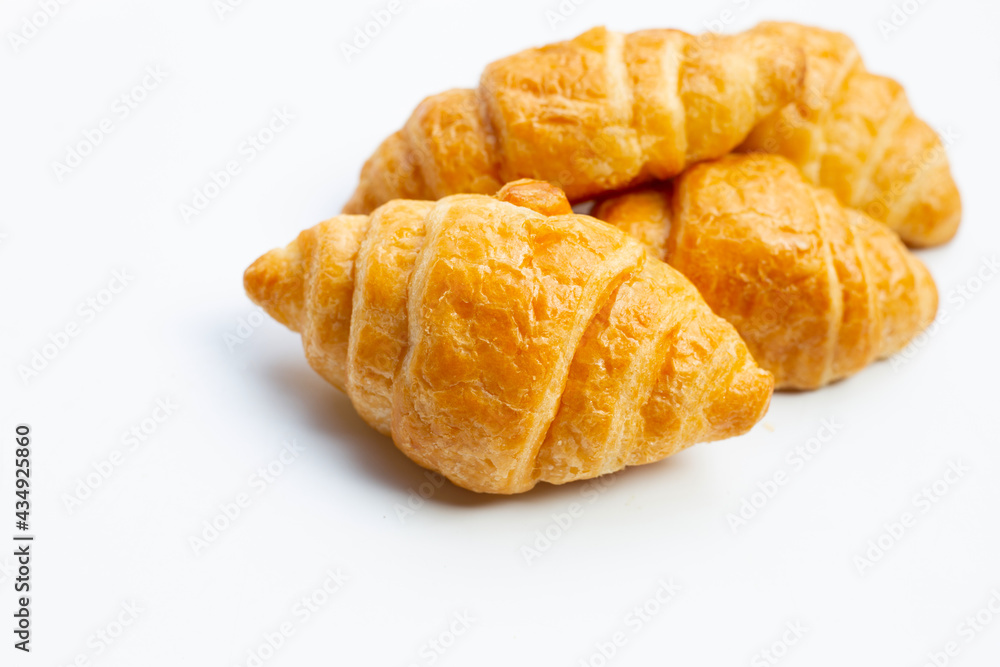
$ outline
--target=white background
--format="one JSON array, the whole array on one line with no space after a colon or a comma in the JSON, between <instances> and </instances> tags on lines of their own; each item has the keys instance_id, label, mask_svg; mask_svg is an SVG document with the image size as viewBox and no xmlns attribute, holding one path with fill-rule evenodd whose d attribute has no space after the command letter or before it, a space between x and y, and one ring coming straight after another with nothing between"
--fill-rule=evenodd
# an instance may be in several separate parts
<instances>
[{"instance_id":1,"label":"white background","mask_svg":"<svg viewBox=\"0 0 1000 667\"><path fill-rule=\"evenodd\" d=\"M8 0L0 11L0 114L0 350L0 665L247 665L268 634L290 621L294 633L265 665L466 665L751 665L796 622L805 628L780 665L921 665L952 640L960 651L948 664L994 666L1000 654L1000 616L970 636L960 626L1000 591L1000 464L998 402L1000 278L976 282L985 260L1000 256L996 172L1000 4L990 1L907 2L914 15L887 37L878 28L893 12L892 2L585 0L553 27L545 14L559 2L407 0L387 28L348 64L340 46L386 2L246 1L221 19L210 0L69 2L16 52L8 36L39 9L38 1ZM241 287L242 270L257 256L339 210L355 186L361 163L426 94L475 83L484 64L528 46L568 38L600 23L621 30L670 26L697 32L719 18L731 32L770 18L793 19L845 31L857 41L870 68L900 79L919 113L938 129L958 135L949 152L966 210L956 241L920 255L937 278L945 320L907 354L820 392L776 395L765 421L746 437L693 448L669 460L616 475L602 492L587 483L541 488L518 497L481 497L446 484L409 516L398 512L427 478L355 415L347 399L308 369L297 337L268 319L237 346L226 344L253 310ZM28 657L11 648L14 426L28 422L33 431L33 651ZM242 169L203 212L185 223L179 209L231 159ZM52 167L106 117L114 130L61 182ZM189 540L242 492L253 502L198 555ZM745 525L734 531L726 517L780 470L790 478ZM253 161L240 153L240 145L284 106L295 118ZM856 558L906 511L916 519L880 560L860 573ZM80 330L37 376L23 381L17 370L71 322ZM305 449L261 494L250 478L292 438ZM292 607L338 569L350 579L304 622ZM151 416L159 398L181 406L133 451L121 435ZM522 550L574 503L583 511L529 564ZM115 100L141 83L150 65L168 74L125 119ZM786 456L818 434L824 419L842 426L815 457L799 469ZM968 469L925 513L913 497L948 471L951 461ZM77 506L65 502L118 449L121 463ZM134 278L93 318L84 309L122 269ZM639 624L628 614L655 596L662 578L681 590ZM108 646L100 638L130 602L142 611ZM620 632L626 641L605 664L595 647ZM472 627L455 639L448 628L464 612ZM426 644L438 638L450 646L440 655ZM958 287L980 288L970 300L959 296Z\"/></svg>"}]
</instances>

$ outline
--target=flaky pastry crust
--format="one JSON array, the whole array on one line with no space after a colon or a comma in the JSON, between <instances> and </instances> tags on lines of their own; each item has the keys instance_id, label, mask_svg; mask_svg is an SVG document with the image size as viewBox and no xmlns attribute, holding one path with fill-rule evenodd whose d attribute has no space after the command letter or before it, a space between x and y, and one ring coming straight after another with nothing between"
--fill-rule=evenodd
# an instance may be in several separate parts
<instances>
[{"instance_id":1,"label":"flaky pastry crust","mask_svg":"<svg viewBox=\"0 0 1000 667\"><path fill-rule=\"evenodd\" d=\"M393 200L367 216L339 215L303 232L292 243L261 256L244 274L246 292L274 318L301 334L307 358L317 372L348 394L359 414L413 460L476 492L513 493L529 490L540 480L560 484L662 459L694 443L730 437L747 431L766 412L774 379L758 367L731 325L712 313L693 286L676 271L650 256L629 236L593 218L571 213L564 195L548 184L524 182L508 185L495 197L457 194L437 202Z\"/></svg>"},{"instance_id":2,"label":"flaky pastry crust","mask_svg":"<svg viewBox=\"0 0 1000 667\"><path fill-rule=\"evenodd\" d=\"M524 51L487 66L478 88L453 90L424 99L401 130L387 138L363 167L359 184L343 213L367 213L395 198L434 200L457 193L493 194L503 184L523 177L545 180L560 186L574 203L614 189L674 176L690 163L727 154L741 143L760 120L800 97L804 76L804 54L798 46L757 33L694 36L675 30L648 30L627 34L596 28L570 40Z\"/></svg>"},{"instance_id":3,"label":"flaky pastry crust","mask_svg":"<svg viewBox=\"0 0 1000 667\"><path fill-rule=\"evenodd\" d=\"M653 255L662 258L692 281L715 312L733 324L760 365L774 374L778 388L814 389L857 372L873 361L899 351L935 318L938 300L937 290L928 269L905 247L894 232L860 212L842 206L829 190L809 184L794 164L778 155L735 155L696 165L672 182L610 197L596 205L593 214L641 240Z\"/></svg>"},{"instance_id":4,"label":"flaky pastry crust","mask_svg":"<svg viewBox=\"0 0 1000 667\"><path fill-rule=\"evenodd\" d=\"M901 85L895 80L868 72L853 42L841 33L790 23L763 23L750 32L802 48L807 58L805 94L799 99L758 124L740 150L777 153L794 161L811 182L830 188L843 204L861 210L895 230L909 246L931 246L951 240L960 224L962 209L960 195L951 174L945 148L938 134L916 116Z\"/></svg>"}]
</instances>

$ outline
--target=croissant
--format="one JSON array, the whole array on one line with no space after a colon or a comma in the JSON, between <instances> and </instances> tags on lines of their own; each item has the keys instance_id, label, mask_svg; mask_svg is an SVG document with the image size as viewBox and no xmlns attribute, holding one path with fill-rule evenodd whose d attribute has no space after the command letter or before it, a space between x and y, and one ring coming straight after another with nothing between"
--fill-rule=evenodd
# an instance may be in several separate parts
<instances>
[{"instance_id":1,"label":"croissant","mask_svg":"<svg viewBox=\"0 0 1000 667\"><path fill-rule=\"evenodd\" d=\"M908 245L929 246L943 243L954 237L961 218L961 199L952 175L940 136L915 115L899 82L867 72L854 43L843 34L791 23L764 23L750 32L803 48L807 59L806 90L800 101L790 104L756 126L740 149L781 154L796 163L811 182L830 188L844 205L856 208L894 229Z\"/></svg>"},{"instance_id":2,"label":"croissant","mask_svg":"<svg viewBox=\"0 0 1000 667\"><path fill-rule=\"evenodd\" d=\"M647 30L627 35L596 27L572 40L527 50L487 66L478 88L453 90L424 99L401 130L387 138L363 167L358 188L344 209L344 213L368 213L393 198L434 199L461 193L493 194L503 183L522 178L538 178L561 186L572 201L584 200L613 189L677 175L688 163L727 154L742 142L757 122L799 97L804 79L804 55L800 48L759 34L693 36L676 30Z\"/></svg>"},{"instance_id":3,"label":"croissant","mask_svg":"<svg viewBox=\"0 0 1000 667\"><path fill-rule=\"evenodd\" d=\"M792 163L778 155L735 155L696 165L669 184L642 189L605 199L595 206L594 215L639 238L654 256L662 258L692 281L715 312L733 324L760 365L774 374L777 388L813 389L857 372L872 361L896 353L933 320L937 307L937 289L926 267L906 249L895 233L858 211L843 207L829 190L810 185Z\"/></svg>"},{"instance_id":4,"label":"croissant","mask_svg":"<svg viewBox=\"0 0 1000 667\"><path fill-rule=\"evenodd\" d=\"M289 246L264 254L244 274L246 293L275 319L301 334L308 361L321 376L347 393L360 415L414 461L473 491L510 494L528 490L541 480L559 484L661 459L697 442L727 438L747 431L766 412L774 379L758 367L732 327L711 312L692 285L677 272L646 254L640 244L622 232L590 217L572 214L564 194L546 184L523 182L506 186L496 198L479 195L452 196L437 202L393 200L369 216L339 215L303 232Z\"/></svg>"}]
</instances>

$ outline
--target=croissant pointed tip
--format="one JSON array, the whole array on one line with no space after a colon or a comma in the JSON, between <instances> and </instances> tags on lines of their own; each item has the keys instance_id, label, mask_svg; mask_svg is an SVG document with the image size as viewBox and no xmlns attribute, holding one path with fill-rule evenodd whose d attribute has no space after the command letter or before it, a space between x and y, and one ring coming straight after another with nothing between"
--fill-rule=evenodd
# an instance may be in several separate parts
<instances>
[{"instance_id":1,"label":"croissant pointed tip","mask_svg":"<svg viewBox=\"0 0 1000 667\"><path fill-rule=\"evenodd\" d=\"M929 270L924 263L914 257L914 273L919 310L918 321L918 329L914 334L925 329L936 319L939 306L939 293L933 278Z\"/></svg>"},{"instance_id":2,"label":"croissant pointed tip","mask_svg":"<svg viewBox=\"0 0 1000 667\"><path fill-rule=\"evenodd\" d=\"M772 373L760 368L748 354L742 369L735 374L726 392L726 400L721 403L726 409L718 414L712 412L713 424L720 437L733 437L749 432L767 413L775 387L775 379Z\"/></svg>"},{"instance_id":3,"label":"croissant pointed tip","mask_svg":"<svg viewBox=\"0 0 1000 667\"><path fill-rule=\"evenodd\" d=\"M750 395L751 410L748 412L747 431L755 425L767 414L776 385L776 381L774 375L768 371L755 365L751 371L753 380L749 384L754 390Z\"/></svg>"},{"instance_id":4,"label":"croissant pointed tip","mask_svg":"<svg viewBox=\"0 0 1000 667\"><path fill-rule=\"evenodd\" d=\"M304 296L304 281L297 241L288 246L272 250L260 257L247 268L244 274L244 289L251 300L263 308L271 317L294 330L298 330L298 323Z\"/></svg>"}]
</instances>

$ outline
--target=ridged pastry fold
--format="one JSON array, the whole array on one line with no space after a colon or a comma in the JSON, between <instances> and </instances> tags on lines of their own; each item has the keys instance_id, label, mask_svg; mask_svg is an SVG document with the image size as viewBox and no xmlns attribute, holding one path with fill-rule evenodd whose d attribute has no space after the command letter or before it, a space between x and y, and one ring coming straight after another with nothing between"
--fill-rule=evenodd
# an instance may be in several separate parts
<instances>
[{"instance_id":1,"label":"ridged pastry fold","mask_svg":"<svg viewBox=\"0 0 1000 667\"><path fill-rule=\"evenodd\" d=\"M622 229L643 242L654 256L660 257L692 281L715 312L734 325L761 366L774 374L778 388L813 389L854 374L875 360L896 353L935 318L939 296L930 273L891 230L862 213L842 206L831 191L811 185L791 162L777 155L735 155L696 165L671 182L605 198L594 208L594 215Z\"/></svg>"},{"instance_id":2,"label":"ridged pastry fold","mask_svg":"<svg viewBox=\"0 0 1000 667\"><path fill-rule=\"evenodd\" d=\"M801 47L757 33L693 36L677 30L648 30L627 34L596 27L574 39L524 51L493 63L486 68L476 89L456 89L426 98L415 110L403 128L386 139L363 167L358 187L343 212L366 213L395 198L435 200L448 195L463 193L493 194L502 184L522 178L542 179L561 187L573 202L626 186L671 177L694 161L725 155L741 143L759 121L799 98L803 89L805 57Z\"/></svg>"},{"instance_id":3,"label":"ridged pastry fold","mask_svg":"<svg viewBox=\"0 0 1000 667\"><path fill-rule=\"evenodd\" d=\"M375 428L388 435L407 456L470 490L497 493L521 493L541 481L563 483L661 459L694 443L730 437L747 431L765 413L773 386L773 377L758 367L731 325L712 313L693 286L675 270L648 256L639 242L592 217L572 214L563 194L548 184L526 181L505 186L498 196L456 195L434 202L395 200L380 207L370 216L340 215L303 232L293 243L265 254L246 270L244 283L249 296L276 319L301 334L308 361L324 378L347 392L359 414Z\"/></svg>"},{"instance_id":4,"label":"ridged pastry fold","mask_svg":"<svg viewBox=\"0 0 1000 667\"><path fill-rule=\"evenodd\" d=\"M842 204L859 210L890 227L910 246L934 246L952 239L962 218L961 196L951 174L944 141L928 124L916 116L901 85L893 79L868 72L854 43L844 34L792 23L763 23L749 32L802 49L806 56L805 91L801 98L758 123L740 150L776 153L791 159L811 182L831 189Z\"/></svg>"}]
</instances>

